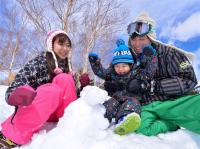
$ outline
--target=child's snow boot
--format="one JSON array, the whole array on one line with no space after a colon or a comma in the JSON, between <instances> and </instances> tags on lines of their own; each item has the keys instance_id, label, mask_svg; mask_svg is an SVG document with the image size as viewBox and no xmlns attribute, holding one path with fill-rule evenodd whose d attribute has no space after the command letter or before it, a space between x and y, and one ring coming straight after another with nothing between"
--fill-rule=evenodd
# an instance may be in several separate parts
<instances>
[{"instance_id":1,"label":"child's snow boot","mask_svg":"<svg viewBox=\"0 0 200 149\"><path fill-rule=\"evenodd\" d=\"M119 136L125 135L129 133L133 132L139 128L140 126L141 121L140 117L137 113L133 112L134 113L129 114L126 116L119 119L119 123L117 124L115 129L114 132L119 135L121 135Z\"/></svg>"}]
</instances>

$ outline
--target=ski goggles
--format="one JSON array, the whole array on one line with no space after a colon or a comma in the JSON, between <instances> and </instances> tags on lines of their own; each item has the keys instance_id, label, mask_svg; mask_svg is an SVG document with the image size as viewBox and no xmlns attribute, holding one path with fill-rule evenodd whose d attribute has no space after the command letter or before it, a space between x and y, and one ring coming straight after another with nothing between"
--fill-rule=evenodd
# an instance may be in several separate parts
<instances>
[{"instance_id":1,"label":"ski goggles","mask_svg":"<svg viewBox=\"0 0 200 149\"><path fill-rule=\"evenodd\" d=\"M135 23L131 23L129 24L127 29L128 33L130 36L135 33L139 35L139 36L143 36L147 34L152 31L152 25L148 24L150 23L140 22L133 22Z\"/></svg>"}]
</instances>

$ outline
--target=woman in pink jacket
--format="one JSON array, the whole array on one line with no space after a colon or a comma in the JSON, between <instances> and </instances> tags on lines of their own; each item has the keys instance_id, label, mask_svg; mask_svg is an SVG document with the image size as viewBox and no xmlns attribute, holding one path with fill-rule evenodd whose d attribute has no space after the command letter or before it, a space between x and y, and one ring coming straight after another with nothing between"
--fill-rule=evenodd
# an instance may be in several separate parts
<instances>
[{"instance_id":1,"label":"woman in pink jacket","mask_svg":"<svg viewBox=\"0 0 200 149\"><path fill-rule=\"evenodd\" d=\"M68 58L69 53L71 50L71 41L67 35L67 33L61 30L57 30L48 33L46 41L47 50L28 62L18 73L15 79L11 85L6 92L6 100L9 105L15 106L15 112L7 119L1 124L2 129L0 133L0 148L4 147L11 148L28 143L31 139L34 133L38 132L45 122L49 121L52 122L57 122L59 118L63 116L65 108L72 102L77 99L75 85L73 78L70 72L70 66Z\"/></svg>"}]
</instances>

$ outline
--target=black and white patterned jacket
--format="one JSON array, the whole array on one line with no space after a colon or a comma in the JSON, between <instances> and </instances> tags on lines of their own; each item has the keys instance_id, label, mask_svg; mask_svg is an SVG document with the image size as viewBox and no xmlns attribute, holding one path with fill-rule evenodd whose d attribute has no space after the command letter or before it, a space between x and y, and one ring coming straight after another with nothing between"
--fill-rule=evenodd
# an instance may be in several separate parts
<instances>
[{"instance_id":1,"label":"black and white patterned jacket","mask_svg":"<svg viewBox=\"0 0 200 149\"><path fill-rule=\"evenodd\" d=\"M150 103L154 101L159 101L172 100L184 95L190 94L190 93L194 88L197 84L197 79L192 65L187 57L181 52L175 49L174 48L161 43L155 43L157 44L153 44L153 45L157 51L158 55L158 71L154 77L156 81L160 84L160 91L154 95L150 95L149 93L143 95L141 104L145 105Z\"/></svg>"},{"instance_id":2,"label":"black and white patterned jacket","mask_svg":"<svg viewBox=\"0 0 200 149\"><path fill-rule=\"evenodd\" d=\"M50 76L48 73L47 61L46 57L46 53L44 52L43 52L38 55L38 56L31 60L20 70L19 71L16 76L14 81L12 83L8 88L6 92L6 101L7 101L9 96L13 90L14 91L17 87L24 85L28 85L36 89L40 86L46 83L50 83L51 81ZM62 70L64 66L64 61L60 61L58 64L58 65Z\"/></svg>"}]
</instances>

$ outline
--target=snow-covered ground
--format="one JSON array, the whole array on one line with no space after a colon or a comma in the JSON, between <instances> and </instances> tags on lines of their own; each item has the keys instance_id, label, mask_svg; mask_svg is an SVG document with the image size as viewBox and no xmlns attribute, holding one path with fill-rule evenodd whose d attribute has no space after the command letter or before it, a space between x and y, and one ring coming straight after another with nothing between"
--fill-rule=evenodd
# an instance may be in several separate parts
<instances>
[{"instance_id":1,"label":"snow-covered ground","mask_svg":"<svg viewBox=\"0 0 200 149\"><path fill-rule=\"evenodd\" d=\"M65 111L64 116L60 120L57 125L48 123L50 124L45 125L43 129L39 133L34 135L30 143L21 147L21 149L86 149L149 149L200 149L200 135L195 134L186 130L181 129L175 132L165 134L161 134L153 137L149 137L137 134L131 134L122 137L117 135L113 133L113 128L107 129L108 125L108 122L103 116L105 110L103 106L100 104L103 100L108 99L107 93L99 88L95 87L88 86L83 90L81 94L81 98L72 103ZM7 86L0 86L0 123L7 118L12 112L13 108L9 106L5 103L4 96ZM50 130L50 128L54 128Z\"/></svg>"}]
</instances>

